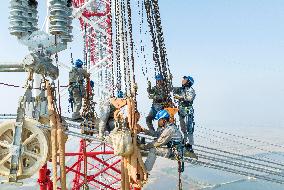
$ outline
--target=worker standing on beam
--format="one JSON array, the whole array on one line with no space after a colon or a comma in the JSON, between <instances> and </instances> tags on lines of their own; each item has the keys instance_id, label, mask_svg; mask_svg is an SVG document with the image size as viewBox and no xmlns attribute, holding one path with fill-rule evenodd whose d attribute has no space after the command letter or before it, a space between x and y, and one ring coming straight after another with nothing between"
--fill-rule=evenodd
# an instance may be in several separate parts
<instances>
[{"instance_id":1,"label":"worker standing on beam","mask_svg":"<svg viewBox=\"0 0 284 190\"><path fill-rule=\"evenodd\" d=\"M148 115L146 118L146 122L149 130L148 129L148 134L153 136L157 136L157 132L155 130L153 126L153 121L157 113L164 108L164 105L167 101L168 95L164 89L165 83L166 82L162 74L159 74L155 76L156 82L156 86L152 87L150 81L148 82L148 86L147 91L149 95L149 98L153 100L152 106Z\"/></svg>"},{"instance_id":2,"label":"worker standing on beam","mask_svg":"<svg viewBox=\"0 0 284 190\"><path fill-rule=\"evenodd\" d=\"M165 110L160 110L157 114L155 118L158 122L158 128L162 128L162 132L155 141L147 144L142 148L146 149L150 149L147 158L145 162L145 167L149 173L152 169L154 165L157 156L159 156L169 158L175 158L176 154L181 154L181 156L183 156L182 143L182 135L178 127L173 123L169 121L170 119L170 114Z\"/></svg>"},{"instance_id":3,"label":"worker standing on beam","mask_svg":"<svg viewBox=\"0 0 284 190\"><path fill-rule=\"evenodd\" d=\"M184 76L182 79L182 87L174 87L173 91L175 100L178 100L179 110L179 118L181 130L183 133L184 138L184 142L186 150L185 154L189 154L189 156L197 158L193 150L192 145L194 145L194 137L193 139L194 127L195 123L194 122L194 115L193 102L196 96L195 90L191 87L194 83L194 79L190 76Z\"/></svg>"},{"instance_id":4,"label":"worker standing on beam","mask_svg":"<svg viewBox=\"0 0 284 190\"><path fill-rule=\"evenodd\" d=\"M69 73L69 89L68 87L69 95L69 102L71 103L72 111L73 109L72 119L74 120L78 120L82 119L80 112L80 111L82 107L82 100L86 93L86 89L84 84L85 79L86 79L90 76L85 69L82 68L83 64L83 62L79 59L77 59L75 63L75 65Z\"/></svg>"}]
</instances>

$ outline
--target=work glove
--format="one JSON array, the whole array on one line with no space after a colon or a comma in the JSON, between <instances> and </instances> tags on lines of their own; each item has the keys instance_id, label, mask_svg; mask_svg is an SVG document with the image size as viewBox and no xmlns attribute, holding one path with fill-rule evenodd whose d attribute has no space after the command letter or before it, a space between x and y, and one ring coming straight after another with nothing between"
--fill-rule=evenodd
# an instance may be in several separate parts
<instances>
[{"instance_id":1,"label":"work glove","mask_svg":"<svg viewBox=\"0 0 284 190\"><path fill-rule=\"evenodd\" d=\"M180 100L181 98L182 100L182 97L178 95L174 95L174 99Z\"/></svg>"},{"instance_id":2,"label":"work glove","mask_svg":"<svg viewBox=\"0 0 284 190\"><path fill-rule=\"evenodd\" d=\"M152 148L154 148L154 147L153 143L149 143L147 144L141 144L140 147L142 150L148 150Z\"/></svg>"},{"instance_id":3,"label":"work glove","mask_svg":"<svg viewBox=\"0 0 284 190\"><path fill-rule=\"evenodd\" d=\"M149 80L148 82L147 85L148 83L148 88L151 88L151 82Z\"/></svg>"}]
</instances>

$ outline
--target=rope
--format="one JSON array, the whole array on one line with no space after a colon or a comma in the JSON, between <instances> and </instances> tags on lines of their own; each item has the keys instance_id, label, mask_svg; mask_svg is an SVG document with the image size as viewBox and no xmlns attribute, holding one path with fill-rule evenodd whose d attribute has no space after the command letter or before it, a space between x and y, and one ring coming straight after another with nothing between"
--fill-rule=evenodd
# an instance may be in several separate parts
<instances>
[{"instance_id":1,"label":"rope","mask_svg":"<svg viewBox=\"0 0 284 190\"><path fill-rule=\"evenodd\" d=\"M25 87L12 84L4 83L0 82L0 85L2 85L10 87L21 88L25 88Z\"/></svg>"},{"instance_id":2,"label":"rope","mask_svg":"<svg viewBox=\"0 0 284 190\"><path fill-rule=\"evenodd\" d=\"M13 84L6 83L0 82L0 86L1 85L9 87L20 88L26 89L25 88L24 86L21 86ZM60 85L62 86L58 86L61 88L66 88L70 85ZM43 88L39 87L35 88L37 87L33 88L31 88L32 90L35 89L39 90ZM56 86L55 88L57 88Z\"/></svg>"},{"instance_id":3,"label":"rope","mask_svg":"<svg viewBox=\"0 0 284 190\"><path fill-rule=\"evenodd\" d=\"M183 188L182 183L182 177L181 173L182 173L181 169L182 165L181 160L178 160L178 186L179 190L182 190L182 186Z\"/></svg>"}]
</instances>

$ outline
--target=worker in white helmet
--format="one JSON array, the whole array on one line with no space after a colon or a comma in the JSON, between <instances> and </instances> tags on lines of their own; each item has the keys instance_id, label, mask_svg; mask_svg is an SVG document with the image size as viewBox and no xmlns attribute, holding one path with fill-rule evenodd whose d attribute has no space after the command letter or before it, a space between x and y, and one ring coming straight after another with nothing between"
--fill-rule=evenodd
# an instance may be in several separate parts
<instances>
[{"instance_id":1,"label":"worker in white helmet","mask_svg":"<svg viewBox=\"0 0 284 190\"><path fill-rule=\"evenodd\" d=\"M187 151L184 153L188 154L192 157L196 157L197 158L193 150L192 145L194 145L194 137L193 139L194 127L195 123L194 122L194 115L193 102L196 96L195 90L191 87L194 83L194 79L190 76L184 76L182 79L182 87L176 87L173 89L174 97L178 101L179 109L179 118L181 130L183 132L184 140L185 147Z\"/></svg>"},{"instance_id":2,"label":"worker in white helmet","mask_svg":"<svg viewBox=\"0 0 284 190\"><path fill-rule=\"evenodd\" d=\"M157 114L155 118L158 122L158 127L163 128L162 132L155 141L147 144L142 148L146 149L150 149L147 158L145 162L145 167L149 173L152 169L156 160L157 156L160 156L168 158L174 158L174 153L172 147L174 145L178 145L182 143L182 135L178 127L173 123L169 122L170 116L170 114L165 110L160 110Z\"/></svg>"}]
</instances>

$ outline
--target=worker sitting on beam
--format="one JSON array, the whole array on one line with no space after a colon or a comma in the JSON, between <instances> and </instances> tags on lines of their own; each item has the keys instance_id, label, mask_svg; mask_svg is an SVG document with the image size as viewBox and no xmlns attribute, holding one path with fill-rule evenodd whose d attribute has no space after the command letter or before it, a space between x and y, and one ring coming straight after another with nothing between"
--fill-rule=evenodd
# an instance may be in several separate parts
<instances>
[{"instance_id":1,"label":"worker sitting on beam","mask_svg":"<svg viewBox=\"0 0 284 190\"><path fill-rule=\"evenodd\" d=\"M149 98L153 100L152 106L148 115L146 118L146 121L149 131L148 135L155 136L157 136L158 135L153 126L153 121L157 112L158 112L164 108L164 103L167 102L168 95L164 89L163 86L167 84L164 83L166 82L163 76L164 75L159 74L155 76L156 82L156 86L152 87L150 81L148 82L148 86L147 91L149 95Z\"/></svg>"},{"instance_id":2,"label":"worker sitting on beam","mask_svg":"<svg viewBox=\"0 0 284 190\"><path fill-rule=\"evenodd\" d=\"M181 130L183 133L184 138L184 142L186 150L185 154L189 154L190 157L197 158L193 150L192 145L194 145L194 137L193 139L194 127L195 123L194 122L194 115L193 102L195 98L196 94L194 88L193 90L192 86L194 83L194 79L190 76L184 76L182 79L182 87L175 87L173 88L174 98L179 101L178 102L179 113L178 111Z\"/></svg>"},{"instance_id":3,"label":"worker sitting on beam","mask_svg":"<svg viewBox=\"0 0 284 190\"><path fill-rule=\"evenodd\" d=\"M85 79L86 79L90 76L85 69L82 68L83 64L83 62L79 59L77 59L75 63L75 65L69 73L69 89L68 87L69 95L69 102L71 103L72 111L73 109L72 119L75 120L81 120L82 118L80 114L80 111L82 107L82 100L86 93L86 89L84 84ZM74 110L73 108L74 105Z\"/></svg>"},{"instance_id":4,"label":"worker sitting on beam","mask_svg":"<svg viewBox=\"0 0 284 190\"><path fill-rule=\"evenodd\" d=\"M152 169L154 165L157 156L160 156L168 158L175 158L177 153L178 154L183 154L182 139L182 135L178 127L172 122L170 122L170 114L165 110L160 110L157 114L155 118L158 122L158 127L163 128L162 132L155 141L147 144L142 148L145 149L150 149L147 158L145 162L145 167L149 173ZM180 155L181 157L184 155Z\"/></svg>"}]
</instances>

